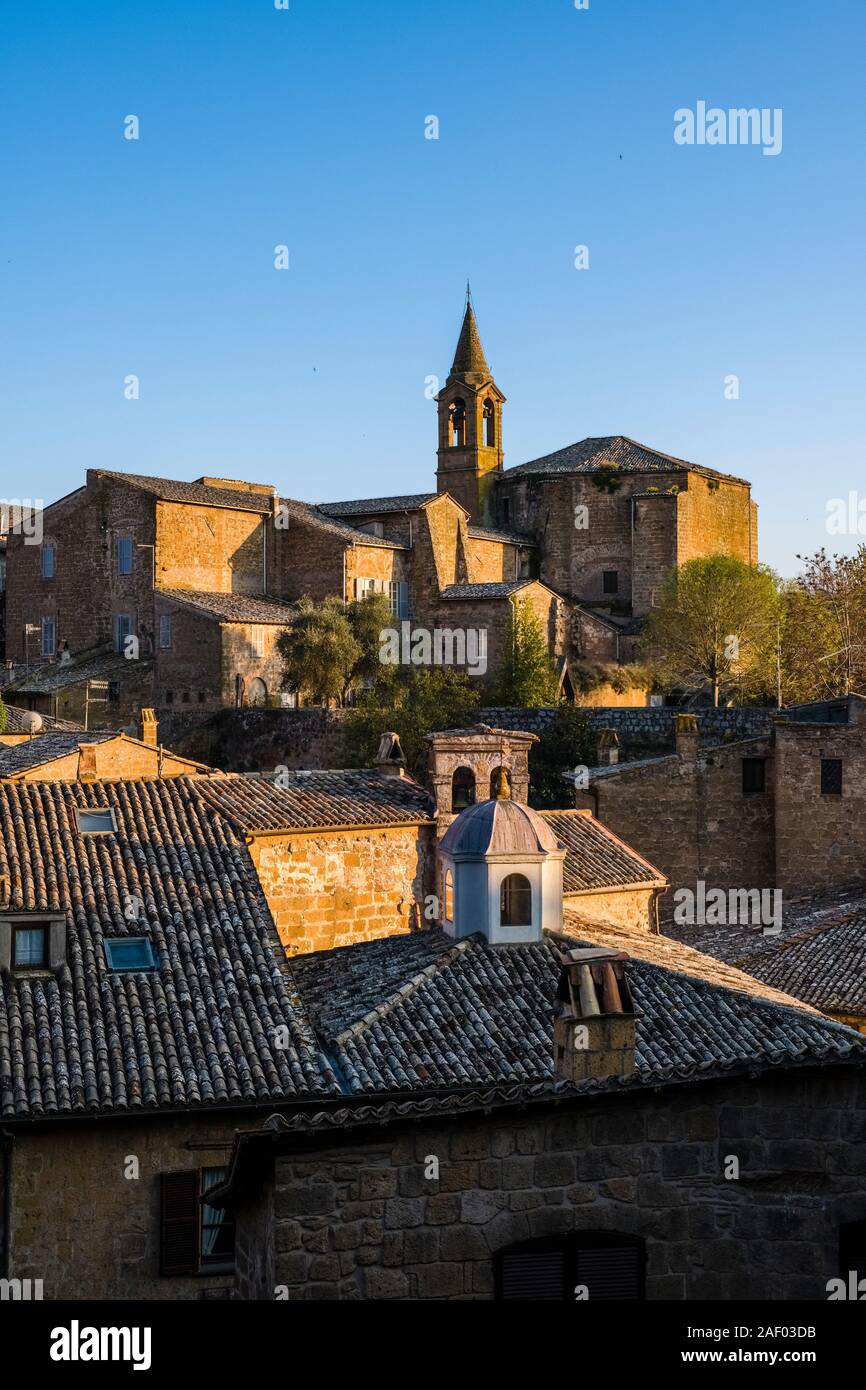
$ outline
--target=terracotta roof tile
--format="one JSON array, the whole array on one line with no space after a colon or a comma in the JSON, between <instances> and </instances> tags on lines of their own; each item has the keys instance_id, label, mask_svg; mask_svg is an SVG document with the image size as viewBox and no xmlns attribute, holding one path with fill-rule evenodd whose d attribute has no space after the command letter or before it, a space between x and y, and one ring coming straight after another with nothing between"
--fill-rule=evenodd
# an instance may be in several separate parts
<instances>
[{"instance_id":1,"label":"terracotta roof tile","mask_svg":"<svg viewBox=\"0 0 866 1390\"><path fill-rule=\"evenodd\" d=\"M287 831L350 825L378 825L410 823L431 819L433 803L426 791L412 779L386 776L371 770L343 771L294 771L281 774L281 786L269 778L249 778L233 775L212 779L212 786L200 789L207 800L243 832Z\"/></svg>"},{"instance_id":2,"label":"terracotta roof tile","mask_svg":"<svg viewBox=\"0 0 866 1390\"><path fill-rule=\"evenodd\" d=\"M578 893L600 887L611 887L666 882L666 876L593 817L580 811L541 811L542 817L552 828L560 844L567 852L563 868L563 887L565 893Z\"/></svg>"}]
</instances>

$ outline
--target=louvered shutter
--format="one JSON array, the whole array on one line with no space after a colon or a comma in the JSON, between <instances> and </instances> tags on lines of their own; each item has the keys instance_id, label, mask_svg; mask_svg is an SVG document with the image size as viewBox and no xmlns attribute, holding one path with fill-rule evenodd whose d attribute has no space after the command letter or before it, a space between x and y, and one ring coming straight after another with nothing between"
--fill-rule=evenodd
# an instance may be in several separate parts
<instances>
[{"instance_id":1,"label":"louvered shutter","mask_svg":"<svg viewBox=\"0 0 866 1390\"><path fill-rule=\"evenodd\" d=\"M198 1172L192 1171L165 1173L161 1175L160 1272L163 1276L194 1275L198 1269L199 1235Z\"/></svg>"},{"instance_id":2,"label":"louvered shutter","mask_svg":"<svg viewBox=\"0 0 866 1390\"><path fill-rule=\"evenodd\" d=\"M641 1249L636 1245L606 1245L597 1247L588 1246L577 1249L577 1264L575 1284L587 1286L589 1302L641 1299Z\"/></svg>"},{"instance_id":3,"label":"louvered shutter","mask_svg":"<svg viewBox=\"0 0 866 1390\"><path fill-rule=\"evenodd\" d=\"M565 1299L566 1257L564 1249L505 1253L502 1258L501 1277L501 1298L506 1299L533 1300L561 1300Z\"/></svg>"}]
</instances>

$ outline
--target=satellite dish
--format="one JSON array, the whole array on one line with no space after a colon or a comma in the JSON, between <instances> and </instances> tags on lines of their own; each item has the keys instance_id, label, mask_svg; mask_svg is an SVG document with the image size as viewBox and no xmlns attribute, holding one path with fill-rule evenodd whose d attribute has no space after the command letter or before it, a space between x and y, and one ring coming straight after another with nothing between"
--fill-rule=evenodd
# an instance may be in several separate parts
<instances>
[{"instance_id":1,"label":"satellite dish","mask_svg":"<svg viewBox=\"0 0 866 1390\"><path fill-rule=\"evenodd\" d=\"M32 711L28 711L22 715L21 721L24 731L32 735L41 731L43 727L43 718L38 712Z\"/></svg>"}]
</instances>

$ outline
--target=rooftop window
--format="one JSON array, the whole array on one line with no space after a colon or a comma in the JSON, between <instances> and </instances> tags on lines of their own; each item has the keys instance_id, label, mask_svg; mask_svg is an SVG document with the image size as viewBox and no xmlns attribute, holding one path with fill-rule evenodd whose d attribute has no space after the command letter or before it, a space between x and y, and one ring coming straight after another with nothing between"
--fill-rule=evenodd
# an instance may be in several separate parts
<instances>
[{"instance_id":1,"label":"rooftop window","mask_svg":"<svg viewBox=\"0 0 866 1390\"><path fill-rule=\"evenodd\" d=\"M157 962L152 943L148 937L118 937L104 939L104 949L109 968L115 971L142 971L155 969Z\"/></svg>"},{"instance_id":2,"label":"rooftop window","mask_svg":"<svg viewBox=\"0 0 866 1390\"><path fill-rule=\"evenodd\" d=\"M77 827L80 833L90 835L116 833L117 828L113 810L109 808L92 808L76 807L75 814Z\"/></svg>"}]
</instances>

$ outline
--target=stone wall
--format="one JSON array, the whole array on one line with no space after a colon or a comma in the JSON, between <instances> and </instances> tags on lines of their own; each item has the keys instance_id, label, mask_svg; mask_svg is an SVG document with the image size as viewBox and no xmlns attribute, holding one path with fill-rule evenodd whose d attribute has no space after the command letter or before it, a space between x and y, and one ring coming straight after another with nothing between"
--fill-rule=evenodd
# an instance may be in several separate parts
<instances>
[{"instance_id":1,"label":"stone wall","mask_svg":"<svg viewBox=\"0 0 866 1390\"><path fill-rule=\"evenodd\" d=\"M409 826L254 837L249 850L281 940L289 955L302 954L403 933L424 927L424 896L433 891L434 827Z\"/></svg>"},{"instance_id":2,"label":"stone wall","mask_svg":"<svg viewBox=\"0 0 866 1390\"><path fill-rule=\"evenodd\" d=\"M478 1118L422 1122L307 1142L303 1151L276 1157L274 1186L252 1189L239 1213L239 1295L246 1298L478 1300L494 1297L494 1254L519 1241L582 1231L622 1232L646 1241L646 1297L651 1300L824 1300L827 1280L838 1275L839 1223L866 1218L866 1083L860 1070L824 1069L766 1074L756 1079L686 1085ZM727 1178L730 1156L738 1159L739 1177ZM432 1157L439 1161L438 1179L427 1177Z\"/></svg>"},{"instance_id":3,"label":"stone wall","mask_svg":"<svg viewBox=\"0 0 866 1390\"><path fill-rule=\"evenodd\" d=\"M778 886L787 894L811 892L866 880L866 728L862 725L822 725L790 723L776 726L775 789L776 819L776 867ZM842 795L821 794L821 758L842 760Z\"/></svg>"}]
</instances>

